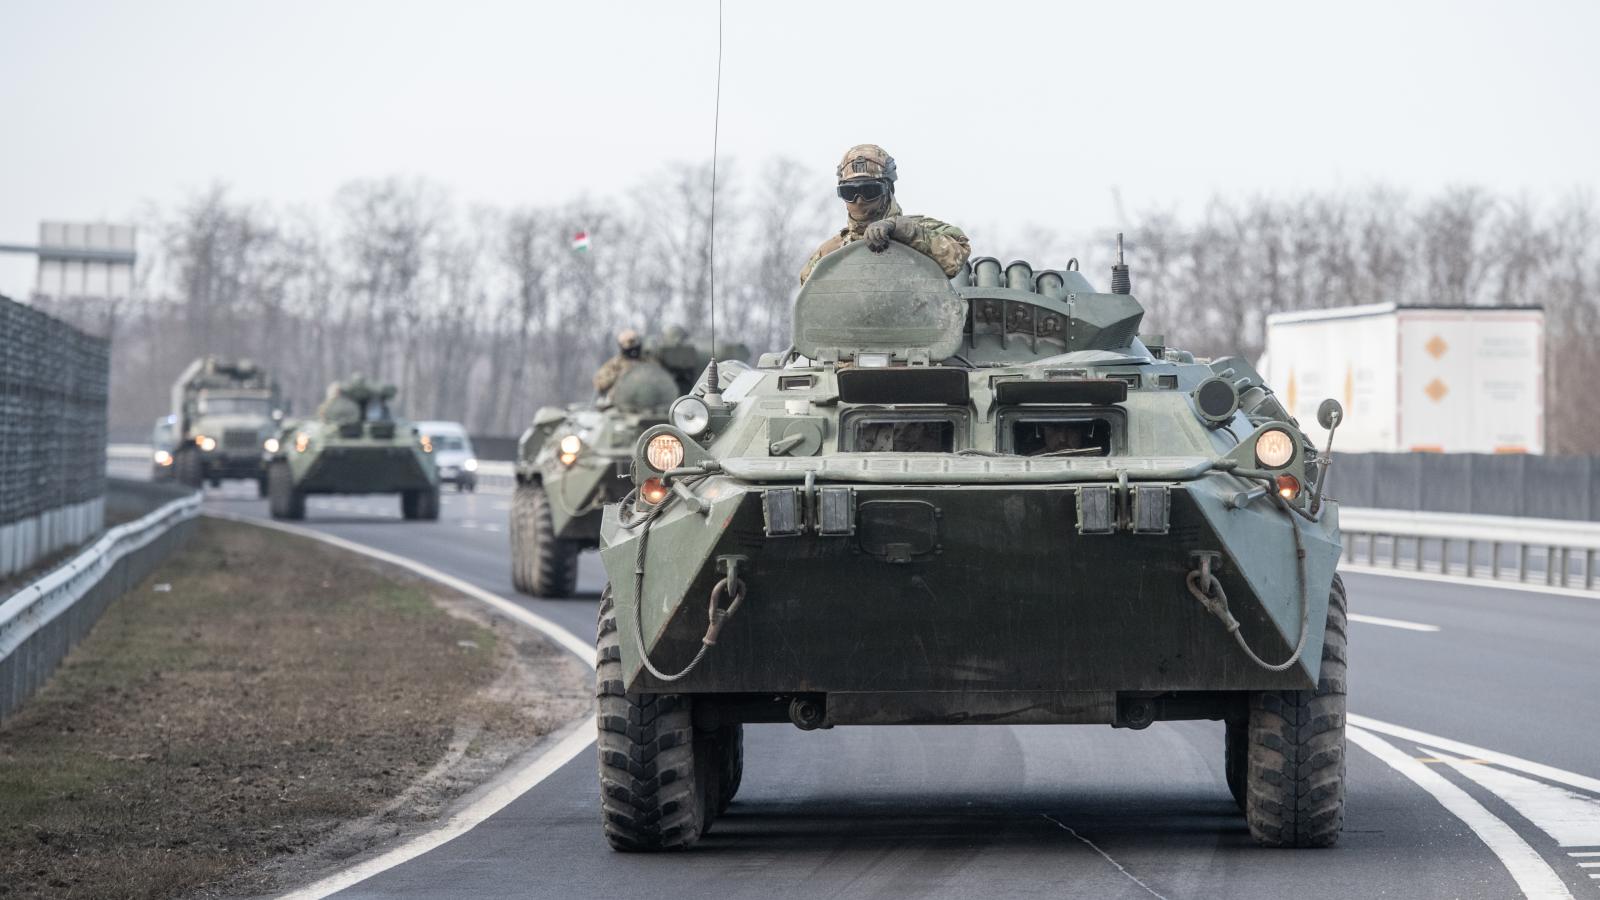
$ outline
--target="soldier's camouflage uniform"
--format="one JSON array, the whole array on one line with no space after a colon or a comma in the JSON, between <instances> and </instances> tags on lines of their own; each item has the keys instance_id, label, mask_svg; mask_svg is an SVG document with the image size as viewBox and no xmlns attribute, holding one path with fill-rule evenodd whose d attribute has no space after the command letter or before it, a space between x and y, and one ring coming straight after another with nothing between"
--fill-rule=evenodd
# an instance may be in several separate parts
<instances>
[{"instance_id":1,"label":"soldier's camouflage uniform","mask_svg":"<svg viewBox=\"0 0 1600 900\"><path fill-rule=\"evenodd\" d=\"M646 359L645 354L638 357L630 357L618 353L603 363L593 377L593 382L597 395L605 397L623 374Z\"/></svg>"},{"instance_id":2,"label":"soldier's camouflage uniform","mask_svg":"<svg viewBox=\"0 0 1600 900\"><path fill-rule=\"evenodd\" d=\"M954 277L971 254L969 240L962 230L957 227L927 216L904 216L898 202L891 199L879 219L903 216L920 226L921 232L919 237L906 245L930 257L941 266L947 277ZM800 283L804 284L818 262L825 256L853 242L863 239L865 228L872 223L851 221L846 226L822 244L810 258L800 274Z\"/></svg>"}]
</instances>

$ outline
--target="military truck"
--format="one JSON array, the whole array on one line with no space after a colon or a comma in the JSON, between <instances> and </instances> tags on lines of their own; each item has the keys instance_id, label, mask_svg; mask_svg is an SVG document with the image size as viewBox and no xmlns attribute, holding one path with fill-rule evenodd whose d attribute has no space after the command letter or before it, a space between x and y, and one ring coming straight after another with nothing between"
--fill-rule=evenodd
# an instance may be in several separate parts
<instances>
[{"instance_id":1,"label":"military truck","mask_svg":"<svg viewBox=\"0 0 1600 900\"><path fill-rule=\"evenodd\" d=\"M259 496L266 496L266 475L262 463L263 450L277 432L282 415L278 386L265 371L248 359L232 360L207 355L191 362L178 376L171 389L171 411L177 442L169 451L173 476L180 482L195 488L207 483L218 487L223 479L248 479L256 482Z\"/></svg>"},{"instance_id":2,"label":"military truck","mask_svg":"<svg viewBox=\"0 0 1600 900\"><path fill-rule=\"evenodd\" d=\"M1345 592L1335 570L1340 551L1337 504L1323 493L1329 449L1317 450L1244 359L1202 360L1140 330L1143 311L1119 262L1111 293L1098 293L1076 269L1034 271L1027 263L981 258L951 280L925 256L893 242L879 254L859 242L823 258L794 303L792 350L763 356L756 367L720 363L636 442L630 472L635 491L604 511L600 554L607 575L597 639L598 748L604 835L617 850L650 851L691 846L732 799L743 777L743 724L788 721L802 729L895 724L1101 724L1138 729L1163 720L1221 719L1227 784L1260 844L1285 847L1330 846L1341 831L1344 798ZM1342 413L1329 400L1319 415L1334 426Z\"/></svg>"},{"instance_id":3,"label":"military truck","mask_svg":"<svg viewBox=\"0 0 1600 900\"><path fill-rule=\"evenodd\" d=\"M372 384L360 375L331 384L315 418L287 422L266 460L270 512L274 518L296 520L304 518L306 497L313 494L352 494L399 493L403 518L410 520L437 520L440 508L439 474L429 439L411 422L394 414L393 403L397 389L391 384Z\"/></svg>"}]
</instances>

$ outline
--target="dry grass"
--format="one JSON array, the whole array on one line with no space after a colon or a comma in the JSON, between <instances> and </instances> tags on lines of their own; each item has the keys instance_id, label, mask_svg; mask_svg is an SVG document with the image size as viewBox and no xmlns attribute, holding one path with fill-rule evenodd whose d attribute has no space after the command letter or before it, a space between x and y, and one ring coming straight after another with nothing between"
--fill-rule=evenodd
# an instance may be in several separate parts
<instances>
[{"instance_id":1,"label":"dry grass","mask_svg":"<svg viewBox=\"0 0 1600 900\"><path fill-rule=\"evenodd\" d=\"M578 709L557 652L539 646L512 648L522 637L505 625L467 619L424 583L312 542L245 526L207 520L192 543L131 594L117 602L41 693L0 729L0 897L160 897L259 890L273 886L262 865L313 849L345 824L389 807L468 735L469 755L498 763ZM545 704L506 683L542 680L560 696ZM434 812L442 801L437 790L412 804ZM470 786L454 779L439 790L454 796ZM409 811L389 809L384 814L404 820Z\"/></svg>"}]
</instances>

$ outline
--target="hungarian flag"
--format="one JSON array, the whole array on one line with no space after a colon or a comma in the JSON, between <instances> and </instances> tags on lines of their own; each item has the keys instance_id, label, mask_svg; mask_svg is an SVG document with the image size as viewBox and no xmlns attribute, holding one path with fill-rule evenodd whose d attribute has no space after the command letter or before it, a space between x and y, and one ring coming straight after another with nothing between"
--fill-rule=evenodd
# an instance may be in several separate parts
<instances>
[{"instance_id":1,"label":"hungarian flag","mask_svg":"<svg viewBox=\"0 0 1600 900\"><path fill-rule=\"evenodd\" d=\"M590 248L590 237L586 230L580 230L572 237L572 250L575 252L587 252Z\"/></svg>"}]
</instances>

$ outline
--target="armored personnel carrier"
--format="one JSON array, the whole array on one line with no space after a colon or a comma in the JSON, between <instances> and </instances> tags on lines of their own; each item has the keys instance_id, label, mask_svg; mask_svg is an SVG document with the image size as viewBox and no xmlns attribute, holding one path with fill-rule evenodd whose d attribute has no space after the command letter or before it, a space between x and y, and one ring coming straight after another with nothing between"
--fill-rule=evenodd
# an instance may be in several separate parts
<instances>
[{"instance_id":1,"label":"armored personnel carrier","mask_svg":"<svg viewBox=\"0 0 1600 900\"><path fill-rule=\"evenodd\" d=\"M795 302L791 351L765 355L757 366L718 364L636 443L630 473L635 491L605 511L600 552L608 576L598 628L599 763L604 833L615 849L649 851L692 845L737 792L743 771L742 724L789 721L803 729L892 724L1103 724L1139 729L1161 720L1221 719L1228 786L1260 844L1285 847L1330 846L1341 831L1344 795L1345 595L1335 570L1340 551L1337 504L1321 493L1328 464L1247 363L1233 358L1202 361L1138 330L1143 314L1119 262L1110 293L1098 293L1081 274L982 259L950 281L931 260L896 243L878 255L859 242L823 258ZM1331 429L1341 414L1329 400L1319 415Z\"/></svg>"},{"instance_id":2,"label":"armored personnel carrier","mask_svg":"<svg viewBox=\"0 0 1600 900\"><path fill-rule=\"evenodd\" d=\"M173 441L169 446L156 446L155 452L167 452L167 465L156 459L157 470L170 466L172 478L195 488L207 483L217 487L223 479L248 479L256 482L259 496L266 496L266 474L262 466L263 452L277 430L282 416L278 386L262 368L248 360L227 360L211 355L192 361L175 380L171 390Z\"/></svg>"},{"instance_id":3,"label":"armored personnel carrier","mask_svg":"<svg viewBox=\"0 0 1600 900\"><path fill-rule=\"evenodd\" d=\"M437 520L440 507L439 476L429 441L411 422L395 415L391 406L397 390L393 385L372 385L359 375L331 385L315 419L288 422L266 458L270 513L274 518L297 520L305 517L305 498L312 494L352 494L399 493L404 519Z\"/></svg>"},{"instance_id":4,"label":"armored personnel carrier","mask_svg":"<svg viewBox=\"0 0 1600 900\"><path fill-rule=\"evenodd\" d=\"M518 442L510 526L513 586L519 591L538 597L568 597L575 591L578 553L598 546L602 508L621 499L634 485L619 475L619 467L631 459L636 439L648 427L665 422L668 405L682 393L672 370L647 358L625 372L601 404L541 408Z\"/></svg>"}]
</instances>

